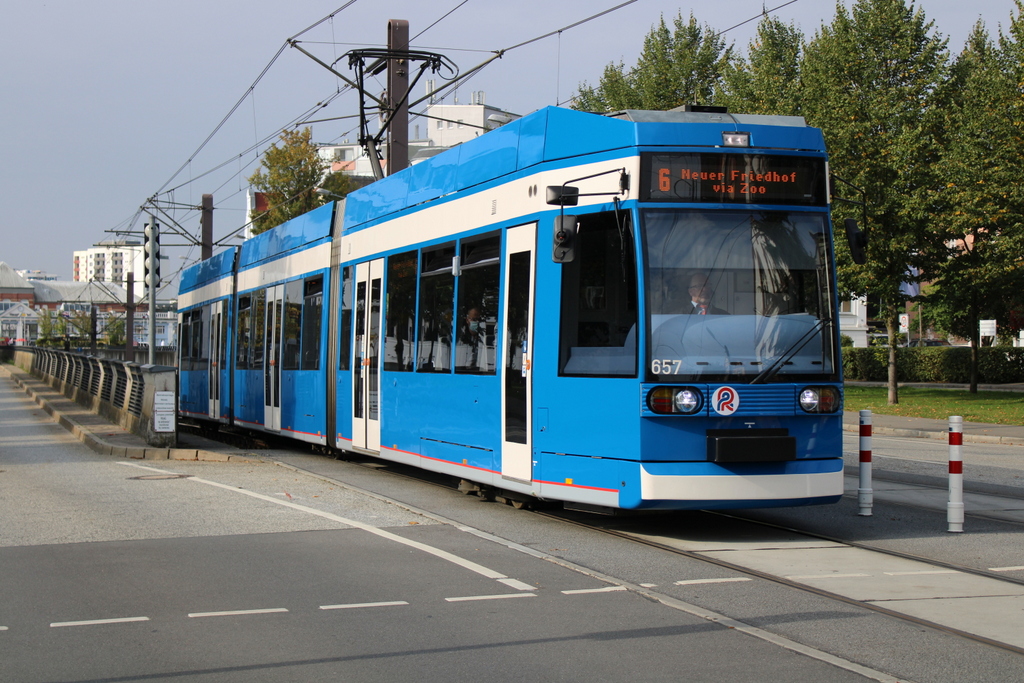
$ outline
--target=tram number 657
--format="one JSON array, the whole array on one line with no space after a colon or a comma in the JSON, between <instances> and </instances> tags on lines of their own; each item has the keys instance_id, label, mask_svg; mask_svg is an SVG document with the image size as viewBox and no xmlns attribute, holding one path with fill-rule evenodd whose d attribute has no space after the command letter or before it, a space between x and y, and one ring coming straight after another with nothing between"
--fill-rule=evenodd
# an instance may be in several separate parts
<instances>
[{"instance_id":1,"label":"tram number 657","mask_svg":"<svg viewBox=\"0 0 1024 683\"><path fill-rule=\"evenodd\" d=\"M651 361L651 372L656 375L667 374L679 374L682 365L682 361L678 359L672 360L660 360L656 359Z\"/></svg>"}]
</instances>

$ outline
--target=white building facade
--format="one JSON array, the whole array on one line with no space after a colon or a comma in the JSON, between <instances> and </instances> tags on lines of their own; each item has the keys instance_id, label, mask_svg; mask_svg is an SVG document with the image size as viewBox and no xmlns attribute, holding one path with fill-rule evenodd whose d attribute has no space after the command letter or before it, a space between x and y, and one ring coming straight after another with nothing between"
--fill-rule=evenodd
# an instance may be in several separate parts
<instances>
[{"instance_id":1,"label":"white building facade","mask_svg":"<svg viewBox=\"0 0 1024 683\"><path fill-rule=\"evenodd\" d=\"M136 296L141 296L143 288L145 252L142 244L139 240L125 239L102 241L92 248L73 252L73 281L82 282L109 282L125 287L128 272L134 272Z\"/></svg>"}]
</instances>

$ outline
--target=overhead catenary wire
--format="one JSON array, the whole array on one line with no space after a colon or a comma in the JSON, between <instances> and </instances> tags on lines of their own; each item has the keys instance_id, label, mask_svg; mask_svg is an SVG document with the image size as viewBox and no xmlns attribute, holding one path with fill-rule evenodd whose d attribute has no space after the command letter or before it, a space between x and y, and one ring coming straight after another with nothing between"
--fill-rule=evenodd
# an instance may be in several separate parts
<instances>
[{"instance_id":1,"label":"overhead catenary wire","mask_svg":"<svg viewBox=\"0 0 1024 683\"><path fill-rule=\"evenodd\" d=\"M151 201L160 201L158 197L190 186L231 164L238 163L267 144L284 131L304 125L348 118L344 116L314 119L312 114L325 108L343 94L350 92L350 87L339 87L332 95L321 100L284 126L256 141L242 152L206 170L191 176L188 180L171 187L172 183L188 168L231 119L247 98L252 97L256 89L279 59L287 47L294 46L299 38L326 22L331 21L333 38L333 20L337 15L353 5L358 0L350 0L337 9L285 40L278 50L234 105L189 157L131 218L118 225L135 226ZM464 85L489 65L512 51L561 34L635 3L638 0L628 0L575 22L507 47L489 51L458 48L446 48L451 51L467 51L490 52L491 56L425 96L409 103L410 109L433 97L444 97L452 90ZM463 0L416 35L414 41L467 4L469 0ZM724 30L722 34L798 1L790 0ZM220 188L243 174L261 157L258 152L256 157L241 166ZM190 212L199 207L186 206ZM241 187L232 197L242 192ZM121 230L113 230L109 232L126 232ZM320 41L308 41L316 45ZM421 112L412 116L424 116ZM243 226L232 232L237 233Z\"/></svg>"}]
</instances>

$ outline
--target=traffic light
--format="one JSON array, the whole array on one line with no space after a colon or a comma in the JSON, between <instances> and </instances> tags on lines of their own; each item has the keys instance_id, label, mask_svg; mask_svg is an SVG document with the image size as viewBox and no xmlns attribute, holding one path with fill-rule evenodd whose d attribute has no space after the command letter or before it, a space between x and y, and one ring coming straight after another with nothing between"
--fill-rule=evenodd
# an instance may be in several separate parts
<instances>
[{"instance_id":1,"label":"traffic light","mask_svg":"<svg viewBox=\"0 0 1024 683\"><path fill-rule=\"evenodd\" d=\"M159 288L161 280L160 269L159 225L155 222L145 224L144 267L144 280L146 292L155 291Z\"/></svg>"}]
</instances>

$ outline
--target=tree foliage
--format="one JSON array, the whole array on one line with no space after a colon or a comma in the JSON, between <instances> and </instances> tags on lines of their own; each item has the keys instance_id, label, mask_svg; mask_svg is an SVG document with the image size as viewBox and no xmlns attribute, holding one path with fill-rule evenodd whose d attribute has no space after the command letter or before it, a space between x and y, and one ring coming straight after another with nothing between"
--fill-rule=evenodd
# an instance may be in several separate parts
<instances>
[{"instance_id":1,"label":"tree foliage","mask_svg":"<svg viewBox=\"0 0 1024 683\"><path fill-rule=\"evenodd\" d=\"M787 24L767 16L758 25L756 37L749 44L746 57L737 56L724 66L721 88L716 97L716 103L726 106L732 111L754 114L797 115L801 114L801 62L804 39L802 32L792 24Z\"/></svg>"},{"instance_id":2,"label":"tree foliage","mask_svg":"<svg viewBox=\"0 0 1024 683\"><path fill-rule=\"evenodd\" d=\"M947 254L943 241L936 238L933 221L938 177L939 148L937 139L942 119L937 92L946 75L948 59L945 40L935 34L922 9L915 9L901 0L858 0L849 12L839 3L833 23L822 27L807 46L803 63L803 111L810 124L824 129L834 172L865 191L868 205L868 263L854 266L839 239L837 252L842 264L840 291L847 295L870 295L878 299L891 339L896 337L898 314L904 311L907 295L900 290L910 267L916 272L927 272ZM897 402L896 347L890 347L889 402Z\"/></svg>"},{"instance_id":3,"label":"tree foliage","mask_svg":"<svg viewBox=\"0 0 1024 683\"><path fill-rule=\"evenodd\" d=\"M942 142L942 205L938 223L944 227L948 256L931 275L936 285L928 300L939 327L972 341L971 391L977 391L979 319L1009 319L1013 312L1024 309L1024 271L1020 263L1024 247L1024 188L1019 181L1020 163L1024 153L1021 126L1022 103L1019 85L1024 74L1020 37L1023 29L1019 15L1012 23L1010 35L1002 37L998 46L990 39L982 23L975 25L965 48L952 65L950 77L943 87L945 120Z\"/></svg>"},{"instance_id":4,"label":"tree foliage","mask_svg":"<svg viewBox=\"0 0 1024 683\"><path fill-rule=\"evenodd\" d=\"M318 148L311 140L311 128L300 130L286 131L281 134L279 140L265 152L259 169L247 180L256 190L263 193L268 205L268 211L250 216L254 234L259 234L322 205L331 200L315 192L316 188L323 188L333 195L344 196L350 189L349 177L339 173L327 175L328 163L319 156Z\"/></svg>"},{"instance_id":5,"label":"tree foliage","mask_svg":"<svg viewBox=\"0 0 1024 683\"><path fill-rule=\"evenodd\" d=\"M723 69L732 57L732 47L727 47L721 35L709 27L699 25L691 14L687 22L681 14L676 17L671 30L662 17L646 36L640 58L634 67L627 70L623 63L608 64L596 88L583 83L575 98L573 108L584 111L605 112L629 109L664 110L671 109L690 103L707 104L712 102L716 89L720 87Z\"/></svg>"}]
</instances>

